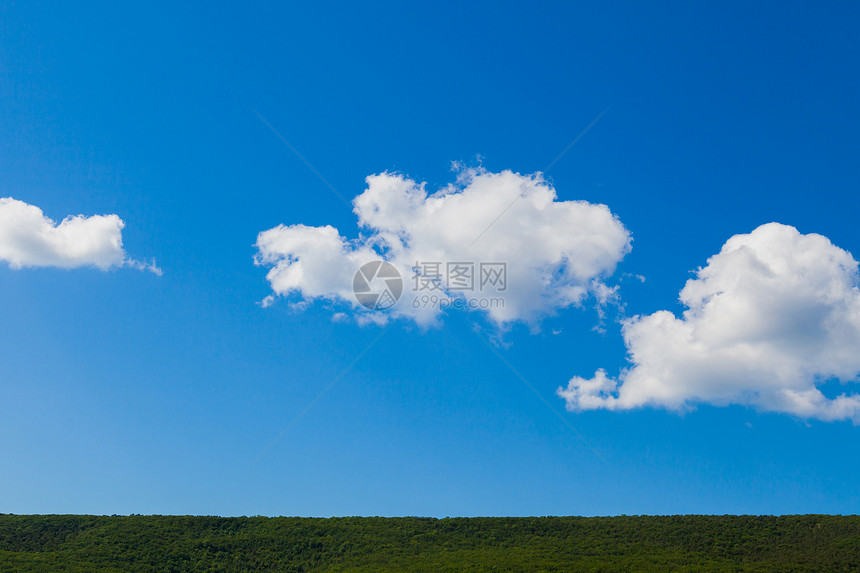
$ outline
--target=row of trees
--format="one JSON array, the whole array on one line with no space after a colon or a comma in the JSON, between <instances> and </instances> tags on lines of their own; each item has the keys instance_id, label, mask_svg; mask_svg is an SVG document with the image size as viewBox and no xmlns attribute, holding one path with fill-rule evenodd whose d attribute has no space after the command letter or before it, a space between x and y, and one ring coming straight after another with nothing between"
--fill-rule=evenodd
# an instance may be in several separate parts
<instances>
[{"instance_id":1,"label":"row of trees","mask_svg":"<svg viewBox=\"0 0 860 573\"><path fill-rule=\"evenodd\" d=\"M300 518L157 516L34 516L0 515L0 571L295 571L695 571L860 571L860 516L659 516L502 518Z\"/></svg>"}]
</instances>

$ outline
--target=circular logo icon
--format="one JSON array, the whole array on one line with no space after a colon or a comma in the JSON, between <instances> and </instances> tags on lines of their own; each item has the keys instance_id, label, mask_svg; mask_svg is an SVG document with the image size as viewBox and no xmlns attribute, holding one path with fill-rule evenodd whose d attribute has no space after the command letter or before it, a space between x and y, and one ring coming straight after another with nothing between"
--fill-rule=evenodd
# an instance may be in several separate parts
<instances>
[{"instance_id":1,"label":"circular logo icon","mask_svg":"<svg viewBox=\"0 0 860 573\"><path fill-rule=\"evenodd\" d=\"M386 310L395 305L401 296L403 289L403 281L400 273L395 266L386 261L379 260L366 263L359 268L354 277L353 284L353 290L357 301L363 306L371 310Z\"/></svg>"}]
</instances>

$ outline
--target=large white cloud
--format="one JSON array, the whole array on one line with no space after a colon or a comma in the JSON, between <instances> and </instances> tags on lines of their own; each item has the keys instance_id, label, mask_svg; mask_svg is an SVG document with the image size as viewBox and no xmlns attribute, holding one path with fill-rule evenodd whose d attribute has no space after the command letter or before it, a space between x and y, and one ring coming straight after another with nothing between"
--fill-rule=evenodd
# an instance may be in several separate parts
<instances>
[{"instance_id":1,"label":"large white cloud","mask_svg":"<svg viewBox=\"0 0 860 573\"><path fill-rule=\"evenodd\" d=\"M770 222L749 233L732 237L684 287L679 298L687 308L680 319L667 310L632 318L623 325L623 334L632 366L613 379L600 369L591 380L576 376L558 392L570 410L610 409L621 410L650 405L681 411L697 403L749 405L760 410L787 413L803 418L860 422L860 395L852 391L860 368L860 292L858 288L858 264L851 254L833 245L826 237L815 234L802 235L793 227ZM829 399L818 387L837 379L845 383Z\"/></svg>"},{"instance_id":2,"label":"large white cloud","mask_svg":"<svg viewBox=\"0 0 860 573\"><path fill-rule=\"evenodd\" d=\"M509 171L494 173L479 169L461 170L456 182L430 195L424 185L398 174L386 173L366 177L367 189L353 200L354 211L365 234L350 242L333 227L281 226L260 233L257 242L256 264L271 267L267 275L274 294L265 302L272 302L277 295L297 295L305 300L321 298L348 304L354 311L359 309L352 290L354 273L363 263L382 258L396 266L404 279L404 296L386 315L371 313L375 320L382 320L389 315L408 317L423 325L435 323L444 305L428 303L421 296L439 296L452 306L461 301L467 309L472 300L492 298L488 308L474 307L487 312L491 320L500 325L518 321L533 322L564 307L579 305L591 295L599 304L614 296L614 290L603 282L630 248L630 234L608 207L583 201L557 201L556 190L538 174L523 175ZM449 290L428 292L416 277L416 270L428 278L426 263L441 262L441 270L447 274L447 263L474 263L474 289L467 292ZM506 263L507 288L480 289L480 263Z\"/></svg>"},{"instance_id":3,"label":"large white cloud","mask_svg":"<svg viewBox=\"0 0 860 573\"><path fill-rule=\"evenodd\" d=\"M5 261L13 269L28 267L52 267L69 268L92 266L105 270L119 266L127 266L150 270L160 275L160 270L152 264L145 264L127 257L122 246L122 230L126 224L117 215L69 216L58 224L44 215L41 209L35 206L9 197L0 199L0 261Z\"/></svg>"}]
</instances>

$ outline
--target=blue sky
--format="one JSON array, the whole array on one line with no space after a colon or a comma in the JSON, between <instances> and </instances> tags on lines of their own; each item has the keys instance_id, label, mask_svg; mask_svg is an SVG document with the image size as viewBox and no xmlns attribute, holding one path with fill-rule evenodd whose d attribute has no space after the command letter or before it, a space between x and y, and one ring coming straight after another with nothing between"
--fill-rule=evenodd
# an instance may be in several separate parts
<instances>
[{"instance_id":1,"label":"blue sky","mask_svg":"<svg viewBox=\"0 0 860 573\"><path fill-rule=\"evenodd\" d=\"M831 403L792 411L778 391L819 386L828 400L856 393L856 278L843 262L860 251L856 227L860 117L856 6L838 3L608 5L563 3L406 6L397 4L115 5L11 2L0 10L0 196L16 199L3 209L36 207L56 224L71 215L105 215L105 238L121 232L122 246L80 265L63 253L14 265L0 242L0 512L267 515L554 515L714 513L858 513L858 412L841 415ZM468 176L452 194L463 198L495 174L545 175L532 189L554 189L557 203L605 204L633 240L629 251L617 248L596 277L616 294L598 311L594 290L575 302L546 299L574 281L560 268L547 290L516 291L548 300L538 318L500 323L482 311L447 311L428 326L406 315L382 314L382 327L346 297L315 297L308 286L279 293L265 277L288 251L259 266L258 234L269 229L332 226L352 250L381 229L367 225L259 118L258 113L348 201L374 188L364 178L384 172L435 192L455 182L454 161ZM569 225L552 226L526 197L492 228L514 248L510 265L534 263L544 243L504 226L534 222L564 243ZM676 315L676 328L743 340L752 362L727 354L725 373L690 357L696 348L716 349L704 334L676 347L650 318L663 309ZM684 320L678 294L690 278L704 293L699 314ZM760 272L736 253L752 253L784 274ZM582 394L601 368L613 385ZM586 248L561 244L574 264ZM553 165L553 161L599 116L599 120ZM805 311L821 308L830 313L821 322ZM734 235L744 248L720 251ZM16 254L35 256L19 239ZM417 211L396 220L413 225Z\"/></svg>"}]
</instances>

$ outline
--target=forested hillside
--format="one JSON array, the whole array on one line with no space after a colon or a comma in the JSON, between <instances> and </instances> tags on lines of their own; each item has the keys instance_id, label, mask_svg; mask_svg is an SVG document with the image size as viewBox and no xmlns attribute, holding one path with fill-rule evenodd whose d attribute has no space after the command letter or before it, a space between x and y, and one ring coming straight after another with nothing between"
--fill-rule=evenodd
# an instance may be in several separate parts
<instances>
[{"instance_id":1,"label":"forested hillside","mask_svg":"<svg viewBox=\"0 0 860 573\"><path fill-rule=\"evenodd\" d=\"M860 516L661 516L501 518L301 518L157 516L38 516L0 515L0 571L59 571L102 572L155 571L661 571L860 571Z\"/></svg>"}]
</instances>

